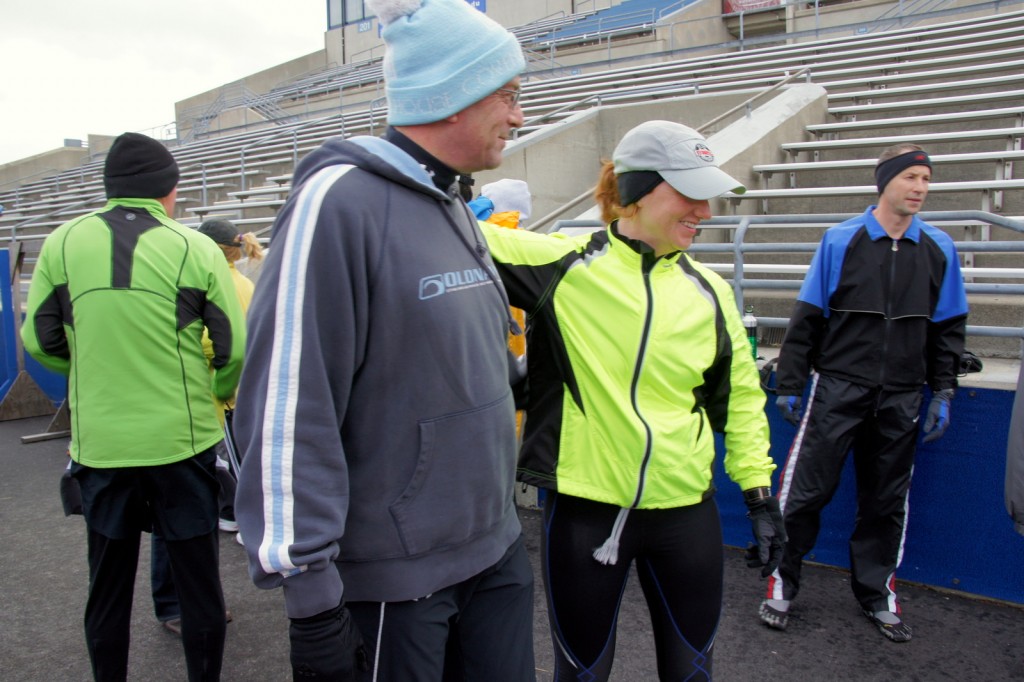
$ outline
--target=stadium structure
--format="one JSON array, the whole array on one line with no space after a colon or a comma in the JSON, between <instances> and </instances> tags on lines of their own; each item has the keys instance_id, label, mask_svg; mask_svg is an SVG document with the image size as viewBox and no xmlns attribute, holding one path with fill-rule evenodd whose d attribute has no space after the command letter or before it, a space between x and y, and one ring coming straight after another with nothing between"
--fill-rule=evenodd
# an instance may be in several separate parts
<instances>
[{"instance_id":1,"label":"stadium structure","mask_svg":"<svg viewBox=\"0 0 1024 682\"><path fill-rule=\"evenodd\" d=\"M732 283L739 306L754 305L763 355L776 351L801 280L823 229L862 210L876 198L871 169L882 148L903 141L922 144L932 156L934 171L925 219L950 233L959 248L970 304L968 348L983 359L985 371L965 376L954 406L954 425L943 440L920 448L923 464L915 474L915 499L903 579L1024 604L1024 573L998 568L1024 565L1024 542L1014 535L1002 503L1006 432L1020 360L1024 318L1024 3L1020 0L836 0L786 3L773 0L477 0L470 3L516 33L527 57L521 104L526 118L500 169L476 175L476 187L507 176L528 182L534 207L528 230L593 229L598 226L590 193L600 164L627 130L646 119L672 119L702 130L722 167L748 187L746 194L720 198L692 253ZM159 132L182 168L177 219L193 227L209 216L224 216L267 240L298 160L330 136L380 135L387 123L379 24L360 1L328 0L323 49L175 103L175 122ZM88 140L0 167L0 224L15 277L5 307L9 383L29 373L52 401L60 401L62 386L17 352L13 317L43 237L58 224L103 205L102 163L113 136L91 135ZM847 563L843 520L853 512L852 472L824 520L815 560L840 567ZM721 506L728 541L743 545L749 532L741 506ZM770 407L774 456L781 462L793 434ZM956 533L962 551L948 552L948 532ZM964 500L954 509L939 502Z\"/></svg>"}]
</instances>

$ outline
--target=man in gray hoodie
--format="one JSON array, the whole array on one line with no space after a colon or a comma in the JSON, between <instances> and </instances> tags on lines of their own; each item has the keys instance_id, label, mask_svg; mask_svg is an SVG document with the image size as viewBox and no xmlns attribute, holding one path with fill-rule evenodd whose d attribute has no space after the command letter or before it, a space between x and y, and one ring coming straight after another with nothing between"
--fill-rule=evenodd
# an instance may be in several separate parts
<instances>
[{"instance_id":1,"label":"man in gray hoodie","mask_svg":"<svg viewBox=\"0 0 1024 682\"><path fill-rule=\"evenodd\" d=\"M532 637L533 578L514 505L515 419L506 361L506 337L513 323L505 294L473 216L458 193L457 175L498 167L509 134L524 120L518 101L523 58L516 37L462 0L368 1L383 27L390 126L384 137L331 138L298 165L291 194L274 225L270 251L249 312L250 340L235 419L236 437L244 454L235 511L257 586L282 587L290 623L291 662L296 679L467 680L534 680Z\"/></svg>"}]
</instances>

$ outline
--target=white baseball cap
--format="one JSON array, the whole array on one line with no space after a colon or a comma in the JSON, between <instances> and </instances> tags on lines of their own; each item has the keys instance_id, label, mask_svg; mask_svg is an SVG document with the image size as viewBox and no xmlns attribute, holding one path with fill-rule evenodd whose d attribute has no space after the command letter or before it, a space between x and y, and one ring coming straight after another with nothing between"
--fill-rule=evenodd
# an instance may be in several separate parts
<instances>
[{"instance_id":1,"label":"white baseball cap","mask_svg":"<svg viewBox=\"0 0 1024 682\"><path fill-rule=\"evenodd\" d=\"M521 221L527 220L531 213L531 195L526 181L506 178L482 186L481 195L489 199L494 203L494 212L519 211Z\"/></svg>"},{"instance_id":2,"label":"white baseball cap","mask_svg":"<svg viewBox=\"0 0 1024 682\"><path fill-rule=\"evenodd\" d=\"M741 183L717 167L714 155L703 136L693 129L678 123L662 120L652 120L641 124L627 132L613 152L614 171L616 175L633 171L656 171L673 188L690 199L705 200L720 196L730 191L740 195L747 190Z\"/></svg>"}]
</instances>

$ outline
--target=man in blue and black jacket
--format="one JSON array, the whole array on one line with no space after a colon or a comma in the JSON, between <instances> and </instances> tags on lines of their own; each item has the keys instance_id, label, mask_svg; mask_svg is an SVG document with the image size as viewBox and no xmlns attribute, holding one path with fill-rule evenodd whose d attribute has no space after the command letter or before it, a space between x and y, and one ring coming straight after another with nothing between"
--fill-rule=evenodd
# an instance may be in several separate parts
<instances>
[{"instance_id":1,"label":"man in blue and black jacket","mask_svg":"<svg viewBox=\"0 0 1024 682\"><path fill-rule=\"evenodd\" d=\"M895 590L895 573L902 556L909 491L916 447L923 384L933 391L924 426L925 443L938 439L948 427L960 356L963 352L968 308L956 249L949 236L916 217L927 195L932 167L928 155L917 145L903 144L886 149L874 170L879 194L878 205L826 232L803 283L779 357L777 388L779 410L798 430L780 480L779 495L789 541L779 566L771 577L759 615L770 628L785 629L790 603L798 593L802 559L815 545L822 511L838 486L846 455L852 448L857 470L858 498L857 522L850 539L851 587L866 616L893 642L909 641L912 629L903 622ZM802 397L810 380L806 409L802 409Z\"/></svg>"}]
</instances>

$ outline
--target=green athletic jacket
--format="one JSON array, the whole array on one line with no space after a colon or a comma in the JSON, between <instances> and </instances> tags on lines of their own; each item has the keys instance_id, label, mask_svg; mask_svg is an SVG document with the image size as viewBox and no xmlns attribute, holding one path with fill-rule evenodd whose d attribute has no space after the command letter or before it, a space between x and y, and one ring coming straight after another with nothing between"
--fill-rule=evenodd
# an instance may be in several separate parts
<instances>
[{"instance_id":1,"label":"green athletic jacket","mask_svg":"<svg viewBox=\"0 0 1024 682\"><path fill-rule=\"evenodd\" d=\"M72 426L72 458L86 466L102 468L160 465L186 459L216 444L224 437L210 396L231 397L238 382L244 349L244 320L223 253L211 239L173 221L158 201L151 199L112 199L100 210L67 222L46 238L33 274L21 336L26 350L47 368L67 375ZM201 344L204 325L214 344L213 381Z\"/></svg>"},{"instance_id":2,"label":"green athletic jacket","mask_svg":"<svg viewBox=\"0 0 1024 682\"><path fill-rule=\"evenodd\" d=\"M725 471L743 490L770 485L769 429L764 411L765 398L731 289L719 276L681 252L657 258L646 245L617 235L614 223L606 230L571 238L481 225L512 304L527 310L529 403L518 471L519 481L567 494L629 508L669 508L696 504L713 493L712 472L715 448L712 430L725 432Z\"/></svg>"}]
</instances>

